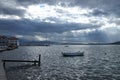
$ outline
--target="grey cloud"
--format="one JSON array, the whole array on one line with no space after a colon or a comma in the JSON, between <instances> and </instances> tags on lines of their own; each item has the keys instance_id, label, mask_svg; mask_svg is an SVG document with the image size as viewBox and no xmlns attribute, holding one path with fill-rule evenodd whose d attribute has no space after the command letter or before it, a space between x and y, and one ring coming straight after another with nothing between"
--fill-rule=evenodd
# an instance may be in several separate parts
<instances>
[{"instance_id":1,"label":"grey cloud","mask_svg":"<svg viewBox=\"0 0 120 80\"><path fill-rule=\"evenodd\" d=\"M63 35L63 37L64 37L66 41L75 42L110 42L110 40L108 36L106 35L107 34L102 31L96 29L95 31L92 31L88 33L85 33L81 35L82 34L77 34L77 36L75 36L71 33L68 32L67 35Z\"/></svg>"},{"instance_id":2,"label":"grey cloud","mask_svg":"<svg viewBox=\"0 0 120 80\"><path fill-rule=\"evenodd\" d=\"M1 30L5 30L10 32L13 33L14 32L16 34L23 34L24 35L25 34L29 34L32 30L33 32L33 28L31 24L24 20L21 21L17 20L0 20L0 28ZM26 31L27 31L27 32L26 33Z\"/></svg>"},{"instance_id":3,"label":"grey cloud","mask_svg":"<svg viewBox=\"0 0 120 80\"><path fill-rule=\"evenodd\" d=\"M16 6L14 3L13 6L11 1L8 1L7 4L5 0L4 0L0 2L0 14L5 15L14 15L21 16L22 17L25 12L25 10L16 8ZM17 6L18 7L19 7L19 3ZM13 0L12 0L13 2L15 1ZM17 4L17 3L16 2L16 4ZM11 5L12 5L12 6L11 7Z\"/></svg>"},{"instance_id":4,"label":"grey cloud","mask_svg":"<svg viewBox=\"0 0 120 80\"><path fill-rule=\"evenodd\" d=\"M7 15L12 15L23 16L23 15L25 12L25 10L12 8L6 7L0 7L0 14Z\"/></svg>"},{"instance_id":5,"label":"grey cloud","mask_svg":"<svg viewBox=\"0 0 120 80\"><path fill-rule=\"evenodd\" d=\"M104 14L105 15L113 14L117 16L120 16L120 9L119 11L120 7L120 0L75 0L74 6L75 5L82 6L83 7L87 7L92 9L97 8L97 12L96 10L94 11L94 15ZM103 9L104 11L104 12L99 10Z\"/></svg>"},{"instance_id":6,"label":"grey cloud","mask_svg":"<svg viewBox=\"0 0 120 80\"><path fill-rule=\"evenodd\" d=\"M113 14L117 17L120 17L120 3L119 5L115 5L115 6L109 9L108 10L109 13Z\"/></svg>"},{"instance_id":7,"label":"grey cloud","mask_svg":"<svg viewBox=\"0 0 120 80\"><path fill-rule=\"evenodd\" d=\"M15 0L19 5L26 6L26 7L30 5L39 4L40 4L41 0Z\"/></svg>"},{"instance_id":8,"label":"grey cloud","mask_svg":"<svg viewBox=\"0 0 120 80\"><path fill-rule=\"evenodd\" d=\"M70 42L110 42L110 41L107 35L104 33L97 31L93 31L95 32L91 32L83 35L74 36L73 34L69 34L66 36L63 35L62 37L58 37L58 40L61 40L65 39L65 41ZM56 37L57 37L57 36L56 35ZM59 38L60 38L61 39L59 39Z\"/></svg>"},{"instance_id":9,"label":"grey cloud","mask_svg":"<svg viewBox=\"0 0 120 80\"><path fill-rule=\"evenodd\" d=\"M30 5L37 4L35 5L45 3L51 5L58 5L59 1L61 6L66 7L78 6L91 9L94 9L93 13L91 13L91 16L97 16L104 15L106 16L110 14L114 14L115 16L120 17L120 0L11 0L13 1L17 4L15 6L13 3L13 7L9 6L9 4L11 4L12 3L8 0L8 4L8 5L1 4L3 3L1 0L0 5L0 14L15 15L19 16L23 16L25 12L25 10L20 9L16 9L16 6L21 6L26 7ZM9 34L28 35L33 36L37 34L35 33L44 33L53 34L53 41L55 37L56 38L59 38L60 35L65 32L70 32L72 30L92 29L94 28L95 29L99 27L100 27L100 25L84 24L69 23L61 24L55 24L42 22L38 22L34 20L33 21L26 19L22 18L21 20L0 20L0 34L5 33L5 34ZM109 38L106 33L105 33L101 31L97 30L92 32L87 34L87 33L82 36L78 36L76 37L72 34L68 34L68 36L66 36L67 39L73 41L73 40L78 41L90 41L101 42L105 42L109 41ZM49 17L48 20L53 21L59 21L58 19ZM114 36L110 39L118 40L117 36ZM60 10L56 10L61 13L63 12ZM61 39L64 35L60 37ZM6 1L7 1L7 0L3 0ZM54 35L57 34L59 35ZM6 3L5 1L4 3ZM69 16L71 16L70 14ZM117 23L119 23L118 21Z\"/></svg>"},{"instance_id":10,"label":"grey cloud","mask_svg":"<svg viewBox=\"0 0 120 80\"><path fill-rule=\"evenodd\" d=\"M56 24L46 23L40 22L42 23L32 21L25 19L23 20L0 20L0 32L2 35L1 31L7 32L3 34L9 33L7 34L12 35L24 35L24 39L26 39L25 36L30 36L34 38L35 35L40 35L37 33L42 33L41 36L44 36L46 33L52 35L49 37L53 37L51 38L52 40L57 39L62 40L65 36L66 38L66 40L70 41L74 40L72 41L82 41L82 38L86 37L87 38L91 41L94 40L98 41L98 40L100 41L103 37L104 35L101 34L96 32L97 33L85 34L85 36L81 38L80 36L80 39L78 35L78 38L69 33L70 34L64 35L62 34L65 32L70 32L72 30L77 30L88 29L88 28L90 29L100 27L98 26L89 25L81 24L82 25L73 23L69 24ZM96 37L100 39L95 39ZM58 35L55 35L56 34Z\"/></svg>"},{"instance_id":11,"label":"grey cloud","mask_svg":"<svg viewBox=\"0 0 120 80\"><path fill-rule=\"evenodd\" d=\"M91 12L92 16L99 16L103 15L108 16L109 14L109 13L103 10L98 9L94 9L92 13Z\"/></svg>"},{"instance_id":12,"label":"grey cloud","mask_svg":"<svg viewBox=\"0 0 120 80\"><path fill-rule=\"evenodd\" d=\"M0 34L4 33L2 32L1 31L7 32L3 34L14 35L24 35L23 39L27 39L24 37L28 36L30 38L34 39L35 34L36 35L39 35L44 37L46 33L49 35L50 35L49 38L54 41L55 40L63 40L63 38L66 38L66 41L88 42L108 42L111 40L109 39L117 40L118 40L118 38L116 39L115 36L109 37L111 36L107 36L107 34L103 31L97 30L97 29L99 26L98 27L90 25L86 25L70 24L56 24L46 23L42 23L34 22L29 20L23 19L25 20L0 20L0 30ZM82 34L82 35L80 34L76 36L73 36L75 35L69 32L72 30L93 29L93 28L95 29L96 27L96 30L91 32ZM64 34L64 32L67 32L67 34ZM37 34L40 33L42 34Z\"/></svg>"},{"instance_id":13,"label":"grey cloud","mask_svg":"<svg viewBox=\"0 0 120 80\"><path fill-rule=\"evenodd\" d=\"M58 3L60 3L59 6L60 5L64 7L68 7L77 6L85 8L94 9L97 9L95 10L94 11L93 15L95 16L96 15L105 15L106 16L110 14L114 14L119 17L120 15L120 9L119 11L120 7L120 0L42 0L39 2L44 3L51 5L56 5L57 4L58 6ZM102 8L103 11L101 11ZM61 12L60 9L59 12Z\"/></svg>"},{"instance_id":14,"label":"grey cloud","mask_svg":"<svg viewBox=\"0 0 120 80\"><path fill-rule=\"evenodd\" d=\"M119 7L120 9L120 0L11 0L15 2L17 6L22 6L26 7L30 5L36 4L37 5L45 3L45 4L54 5L58 5L58 3L60 3L59 5L63 6L64 7L68 6L66 7L77 6L84 7L92 9L98 8L95 10L94 9L93 15L98 15L102 14L107 15L108 13L110 14L114 14L119 16L120 14ZM23 15L25 11L20 9L15 9L15 7L11 7L10 5L9 7L6 5L1 4L6 2L4 1L6 0L2 0L5 2L0 2L0 13L3 14L17 15L21 16ZM105 10L103 11L99 10L101 9ZM58 10L58 12L61 12L61 10ZM7 1L10 2L11 5L11 1Z\"/></svg>"},{"instance_id":15,"label":"grey cloud","mask_svg":"<svg viewBox=\"0 0 120 80\"><path fill-rule=\"evenodd\" d=\"M105 35L107 34L103 32L98 30L96 30L86 35L87 39L87 40L95 42L109 42L109 39L107 35Z\"/></svg>"},{"instance_id":16,"label":"grey cloud","mask_svg":"<svg viewBox=\"0 0 120 80\"><path fill-rule=\"evenodd\" d=\"M45 33L43 32L54 33L62 33L67 31L76 30L81 30L79 29L83 30L82 29L92 28L90 29L95 28L96 28L100 26L96 26L85 24L80 24L72 23L62 24L58 24L44 23L38 23L33 26L37 28L35 28L37 33L38 32L40 32L38 31Z\"/></svg>"},{"instance_id":17,"label":"grey cloud","mask_svg":"<svg viewBox=\"0 0 120 80\"><path fill-rule=\"evenodd\" d=\"M36 32L49 33L62 33L67 31L76 30L85 29L89 28L93 29L91 28L96 28L100 26L95 26L88 24L79 24L71 23L67 24L69 23L65 24L55 24L42 22L38 22L32 21L25 19L23 20L0 20L0 26L1 30L8 30L9 28L9 31L18 33L19 34L27 34Z\"/></svg>"},{"instance_id":18,"label":"grey cloud","mask_svg":"<svg viewBox=\"0 0 120 80\"><path fill-rule=\"evenodd\" d=\"M74 0L76 6L77 5L78 5L86 7L97 8L95 7L102 8L110 8L120 4L120 0L88 0L90 1L86 0Z\"/></svg>"}]
</instances>

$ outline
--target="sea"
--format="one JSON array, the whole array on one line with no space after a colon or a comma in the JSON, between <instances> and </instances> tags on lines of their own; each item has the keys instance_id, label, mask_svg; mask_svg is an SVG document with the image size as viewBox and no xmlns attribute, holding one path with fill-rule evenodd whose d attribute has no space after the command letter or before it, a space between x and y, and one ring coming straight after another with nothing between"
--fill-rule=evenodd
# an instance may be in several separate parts
<instances>
[{"instance_id":1,"label":"sea","mask_svg":"<svg viewBox=\"0 0 120 80\"><path fill-rule=\"evenodd\" d=\"M1 59L18 60L38 60L39 54L41 54L41 65L39 66L34 66L33 63L21 62L6 62L6 69L5 67L6 75L8 80L120 80L120 45L68 45L66 48L66 45L51 45L49 46L21 46L18 48L14 50L6 51L0 53L0 57ZM82 51L84 52L84 56L66 57L65 57L60 53L65 52L75 52L78 51Z\"/></svg>"}]
</instances>

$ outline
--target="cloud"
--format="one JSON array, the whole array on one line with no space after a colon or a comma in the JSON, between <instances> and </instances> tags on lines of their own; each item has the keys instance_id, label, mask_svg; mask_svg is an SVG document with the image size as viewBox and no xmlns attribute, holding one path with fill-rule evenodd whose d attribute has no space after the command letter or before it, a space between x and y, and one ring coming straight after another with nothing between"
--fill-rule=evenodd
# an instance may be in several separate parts
<instances>
[{"instance_id":1,"label":"cloud","mask_svg":"<svg viewBox=\"0 0 120 80\"><path fill-rule=\"evenodd\" d=\"M26 11L22 9L18 9L6 7L0 7L0 14L5 15L12 15L23 16L23 15L25 12Z\"/></svg>"},{"instance_id":2,"label":"cloud","mask_svg":"<svg viewBox=\"0 0 120 80\"><path fill-rule=\"evenodd\" d=\"M89 19L85 17L87 16L84 15L91 13L89 12L93 11L87 8L82 9L81 7L64 7L57 5L52 6L50 5L45 4L41 4L39 5L35 5L29 6L27 10L26 11L25 18L31 19L32 20L43 21L47 19L47 20L50 19L54 20L55 23L67 23L65 22L72 23L72 22L79 23L89 23ZM71 10L72 8L72 12Z\"/></svg>"},{"instance_id":3,"label":"cloud","mask_svg":"<svg viewBox=\"0 0 120 80\"><path fill-rule=\"evenodd\" d=\"M62 33L68 31L82 29L92 28L90 29L100 27L98 26L86 24L81 24L71 23L67 24L69 23L63 24L58 24L43 22L37 22L26 19L22 20L24 19L20 20L0 20L1 30L8 30L9 27L9 31L13 32L20 33L28 34L29 32L33 32L31 33L35 32L50 33ZM28 33L27 33L24 31L28 31Z\"/></svg>"},{"instance_id":4,"label":"cloud","mask_svg":"<svg viewBox=\"0 0 120 80\"><path fill-rule=\"evenodd\" d=\"M15 0L17 4L18 3L19 5L26 6L38 4L42 1L40 0Z\"/></svg>"},{"instance_id":5,"label":"cloud","mask_svg":"<svg viewBox=\"0 0 120 80\"><path fill-rule=\"evenodd\" d=\"M13 35L14 35L20 38L28 40L45 40L45 34L47 33L49 36L49 40L55 40L59 41L64 40L71 41L94 42L99 42L116 41L120 40L118 37L120 33L120 23L119 25L120 17L120 9L119 11L120 5L120 0L72 0L4 0L0 2L0 34Z\"/></svg>"},{"instance_id":6,"label":"cloud","mask_svg":"<svg viewBox=\"0 0 120 80\"><path fill-rule=\"evenodd\" d=\"M0 16L4 16L2 17L6 16L14 16L23 17L23 16L25 12L25 11L24 7L19 5L19 4L14 1L16 0L9 0L11 1L7 0L4 0L0 2ZM11 18L12 17L10 17L10 18Z\"/></svg>"},{"instance_id":7,"label":"cloud","mask_svg":"<svg viewBox=\"0 0 120 80\"><path fill-rule=\"evenodd\" d=\"M94 16L100 16L104 15L105 16L110 16L108 15L110 14L105 11L101 9L94 9L92 13L90 13Z\"/></svg>"}]
</instances>

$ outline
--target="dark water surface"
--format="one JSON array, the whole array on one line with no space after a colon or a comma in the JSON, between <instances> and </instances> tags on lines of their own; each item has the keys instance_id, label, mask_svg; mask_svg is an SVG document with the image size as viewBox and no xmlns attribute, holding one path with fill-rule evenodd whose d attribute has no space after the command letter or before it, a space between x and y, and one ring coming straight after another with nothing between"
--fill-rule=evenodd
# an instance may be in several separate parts
<instances>
[{"instance_id":1,"label":"dark water surface","mask_svg":"<svg viewBox=\"0 0 120 80\"><path fill-rule=\"evenodd\" d=\"M22 46L15 50L9 51L7 51L0 53L0 57L3 59L18 59L23 60L23 59L27 60L31 60L38 59L38 55L41 54L41 66L32 66L32 64L26 63L7 63L6 66L6 72L8 79L9 80L120 80L120 46L118 45L71 45L68 47L63 46L65 45L53 45L48 47L42 46ZM82 57L63 57L61 53L62 51L65 52L70 51L74 52L75 51L84 51L85 53L86 54ZM106 53L108 54L105 54Z\"/></svg>"}]
</instances>

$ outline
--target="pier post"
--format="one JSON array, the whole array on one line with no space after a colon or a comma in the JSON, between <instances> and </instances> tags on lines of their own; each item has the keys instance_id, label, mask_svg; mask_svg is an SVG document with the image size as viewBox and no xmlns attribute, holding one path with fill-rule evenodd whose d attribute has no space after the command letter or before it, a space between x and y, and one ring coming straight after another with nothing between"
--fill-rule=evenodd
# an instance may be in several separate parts
<instances>
[{"instance_id":1,"label":"pier post","mask_svg":"<svg viewBox=\"0 0 120 80\"><path fill-rule=\"evenodd\" d=\"M36 67L36 62L37 62L35 59L34 64Z\"/></svg>"},{"instance_id":2,"label":"pier post","mask_svg":"<svg viewBox=\"0 0 120 80\"><path fill-rule=\"evenodd\" d=\"M41 62L41 55L39 55L38 66L40 66Z\"/></svg>"},{"instance_id":3,"label":"pier post","mask_svg":"<svg viewBox=\"0 0 120 80\"><path fill-rule=\"evenodd\" d=\"M5 61L3 61L3 66L5 70Z\"/></svg>"}]
</instances>

